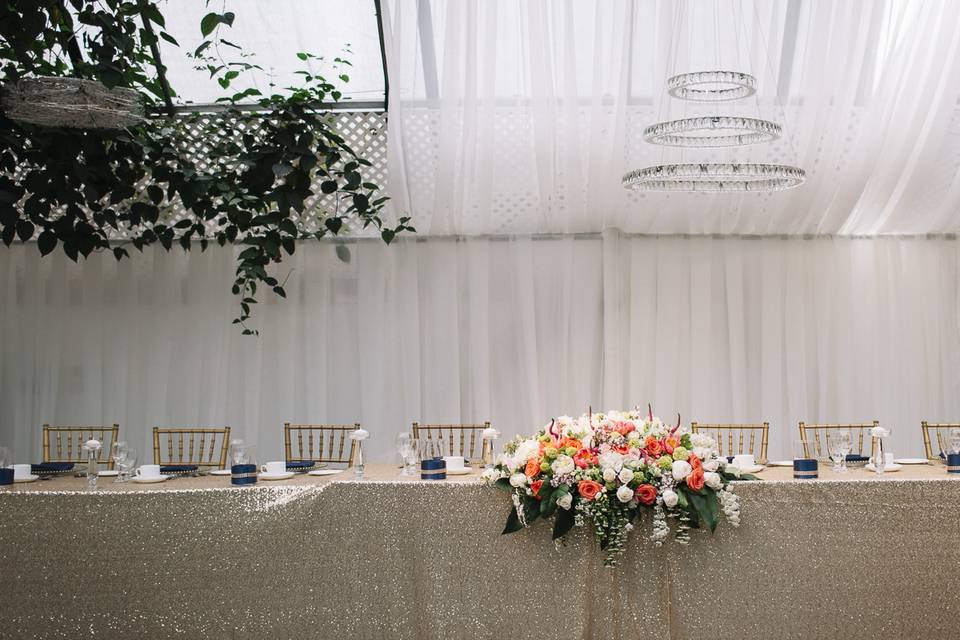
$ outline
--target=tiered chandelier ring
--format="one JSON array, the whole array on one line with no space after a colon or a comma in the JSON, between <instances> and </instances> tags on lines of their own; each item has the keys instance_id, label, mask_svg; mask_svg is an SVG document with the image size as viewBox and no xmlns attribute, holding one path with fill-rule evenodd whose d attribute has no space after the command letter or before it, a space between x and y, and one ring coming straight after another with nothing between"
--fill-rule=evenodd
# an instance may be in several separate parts
<instances>
[{"instance_id":1,"label":"tiered chandelier ring","mask_svg":"<svg viewBox=\"0 0 960 640\"><path fill-rule=\"evenodd\" d=\"M621 178L623 186L632 190L645 191L741 192L764 192L785 190L803 184L806 176L802 169L786 165L759 163L683 163L651 166L628 173ZM644 138L649 143L666 146L700 148L742 146L773 141L780 138L782 131L779 124L758 118L716 115L687 118L657 123L644 129ZM668 79L667 88L670 95L679 99L704 102L719 102L743 98L754 94L756 84L753 75L732 71L707 71L679 74Z\"/></svg>"},{"instance_id":2,"label":"tiered chandelier ring","mask_svg":"<svg viewBox=\"0 0 960 640\"><path fill-rule=\"evenodd\" d=\"M622 183L625 188L641 191L743 192L782 191L799 185L805 181L805 171L792 166L755 163L689 163L651 166L628 173L623 178Z\"/></svg>"},{"instance_id":3,"label":"tiered chandelier ring","mask_svg":"<svg viewBox=\"0 0 960 640\"><path fill-rule=\"evenodd\" d=\"M735 116L707 116L688 118L658 123L645 128L644 139L651 144L681 147L717 147L740 146L768 142L778 139L781 134L781 127L776 123L760 119Z\"/></svg>"},{"instance_id":4,"label":"tiered chandelier ring","mask_svg":"<svg viewBox=\"0 0 960 640\"><path fill-rule=\"evenodd\" d=\"M667 88L669 95L679 99L702 102L717 102L735 100L748 97L754 94L756 90L756 82L753 76L746 73L730 71L705 71L680 74L669 78Z\"/></svg>"}]
</instances>

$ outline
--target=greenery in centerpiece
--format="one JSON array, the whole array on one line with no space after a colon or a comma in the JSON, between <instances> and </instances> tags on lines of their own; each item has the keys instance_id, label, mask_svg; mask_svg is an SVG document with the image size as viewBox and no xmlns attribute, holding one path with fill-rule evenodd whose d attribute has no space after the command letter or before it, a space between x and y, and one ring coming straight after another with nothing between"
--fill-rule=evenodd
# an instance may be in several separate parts
<instances>
[{"instance_id":1,"label":"greenery in centerpiece","mask_svg":"<svg viewBox=\"0 0 960 640\"><path fill-rule=\"evenodd\" d=\"M405 216L390 227L379 217L387 198L369 176L370 162L348 145L321 104L341 100L340 89L321 75L304 70L301 85L265 95L254 89L230 92L240 74L255 68L239 46L219 36L219 30L233 25L234 14L212 12L203 17L199 28L205 41L191 54L228 93L219 100L227 109L216 119L200 113L148 119L140 125L117 129L43 128L0 116L0 236L5 244L33 239L44 256L58 249L74 261L98 251L111 251L118 260L129 256L127 246L140 250L149 245L206 249L209 243L241 245L232 289L240 304L239 322L245 334L257 333L247 325L260 286L285 297L284 285L271 271L305 239L339 234L348 220L376 229L387 244L399 233L414 230ZM165 30L165 19L156 5L146 0L69 0L69 8L60 0L37 0L33 2L0 3L0 63L7 88L26 77L71 76L96 80L107 87L136 88L153 111L162 110L170 95L160 75L158 40L180 46ZM305 226L305 201L315 194L315 185L335 203L331 211L319 211L320 226ZM205 163L195 162L187 149L199 142L205 147ZM224 61L220 49L239 51L240 61ZM239 103L253 100L259 109L238 109ZM177 207L187 214L175 220L168 213ZM333 63L349 67L349 61L337 58ZM340 73L337 81L348 82L348 74ZM301 61L314 59L308 53L300 53Z\"/></svg>"}]
</instances>

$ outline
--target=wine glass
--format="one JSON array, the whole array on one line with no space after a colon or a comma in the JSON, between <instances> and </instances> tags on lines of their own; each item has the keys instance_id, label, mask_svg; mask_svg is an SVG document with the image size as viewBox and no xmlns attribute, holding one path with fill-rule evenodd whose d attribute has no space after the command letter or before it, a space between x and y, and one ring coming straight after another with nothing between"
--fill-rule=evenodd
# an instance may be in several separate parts
<instances>
[{"instance_id":1,"label":"wine glass","mask_svg":"<svg viewBox=\"0 0 960 640\"><path fill-rule=\"evenodd\" d=\"M397 435L397 446L398 452L401 458L402 466L401 475L411 475L412 471L409 465L408 460L410 456L411 444L412 439L409 433L404 432Z\"/></svg>"},{"instance_id":2,"label":"wine glass","mask_svg":"<svg viewBox=\"0 0 960 640\"><path fill-rule=\"evenodd\" d=\"M849 430L838 430L832 434L828 439L828 445L829 453L834 462L834 472L840 473L844 473L848 471L846 464L846 458L851 449L851 435Z\"/></svg>"},{"instance_id":3,"label":"wine glass","mask_svg":"<svg viewBox=\"0 0 960 640\"><path fill-rule=\"evenodd\" d=\"M124 450L125 455L119 459L117 459L118 475L115 482L124 483L128 481L132 469L136 466L138 453L136 449L126 447Z\"/></svg>"}]
</instances>

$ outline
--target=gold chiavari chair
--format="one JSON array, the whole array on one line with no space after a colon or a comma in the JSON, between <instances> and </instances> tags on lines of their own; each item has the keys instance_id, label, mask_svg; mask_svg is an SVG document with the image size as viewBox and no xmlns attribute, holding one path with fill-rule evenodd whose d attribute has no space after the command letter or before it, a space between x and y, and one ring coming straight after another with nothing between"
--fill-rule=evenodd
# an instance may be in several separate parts
<instances>
[{"instance_id":1,"label":"gold chiavari chair","mask_svg":"<svg viewBox=\"0 0 960 640\"><path fill-rule=\"evenodd\" d=\"M703 432L712 437L716 440L720 454L724 456L733 456L741 454L753 454L758 464L766 464L767 458L769 422L747 424L741 423L703 423L691 422L691 430L695 433Z\"/></svg>"},{"instance_id":2,"label":"gold chiavari chair","mask_svg":"<svg viewBox=\"0 0 960 640\"><path fill-rule=\"evenodd\" d=\"M216 468L222 469L226 467L231 427L226 426L220 429L204 428L178 428L162 429L158 427L153 427L153 463L160 465L195 465L199 467Z\"/></svg>"},{"instance_id":3,"label":"gold chiavari chair","mask_svg":"<svg viewBox=\"0 0 960 640\"><path fill-rule=\"evenodd\" d=\"M475 460L476 447L479 442L482 448L482 433L484 429L490 428L491 424L489 421L481 424L427 424L413 423L413 438L418 439L424 439L431 440L444 438L450 455L459 455L469 460ZM455 441L458 445L455 449Z\"/></svg>"},{"instance_id":4,"label":"gold chiavari chair","mask_svg":"<svg viewBox=\"0 0 960 640\"><path fill-rule=\"evenodd\" d=\"M98 459L100 464L106 463L108 469L113 469L113 461L111 455L112 444L118 440L119 424L114 424L110 426L52 426L44 424L42 429L43 439L42 446L43 462L55 463L60 462L71 462L76 463L85 461L85 454L82 448L84 443L91 438L97 439L102 444Z\"/></svg>"},{"instance_id":5,"label":"gold chiavari chair","mask_svg":"<svg viewBox=\"0 0 960 640\"><path fill-rule=\"evenodd\" d=\"M804 453L809 457L813 454L817 459L824 460L829 459L829 445L830 433L840 430L847 430L851 432L851 454L864 455L873 455L873 440L869 434L869 430L880 425L879 421L875 420L871 423L831 424L807 424L801 421L799 425L800 437L804 444ZM865 442L869 442L870 450L869 454L864 453Z\"/></svg>"},{"instance_id":6,"label":"gold chiavari chair","mask_svg":"<svg viewBox=\"0 0 960 640\"><path fill-rule=\"evenodd\" d=\"M349 435L362 425L358 423L351 425L317 425L284 423L284 438L285 458L288 462L301 461L313 461L319 463L335 463L346 464L348 468L353 466L356 442ZM349 450L346 446L349 441Z\"/></svg>"},{"instance_id":7,"label":"gold chiavari chair","mask_svg":"<svg viewBox=\"0 0 960 640\"><path fill-rule=\"evenodd\" d=\"M941 461L945 460L950 437L950 432L954 430L960 430L960 423L930 423L922 420L921 424L924 446L927 459L933 461ZM934 453L930 433L932 430L935 434L937 445L937 454Z\"/></svg>"}]
</instances>

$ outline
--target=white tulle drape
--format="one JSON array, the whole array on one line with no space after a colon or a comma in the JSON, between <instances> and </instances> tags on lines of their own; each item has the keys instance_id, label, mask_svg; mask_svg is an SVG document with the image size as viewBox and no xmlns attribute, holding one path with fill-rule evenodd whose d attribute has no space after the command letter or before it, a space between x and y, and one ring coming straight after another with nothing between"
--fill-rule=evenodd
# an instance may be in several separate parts
<instances>
[{"instance_id":1,"label":"white tulle drape","mask_svg":"<svg viewBox=\"0 0 960 640\"><path fill-rule=\"evenodd\" d=\"M389 174L398 208L413 215L421 232L451 234L602 231L609 228L638 233L751 234L866 234L952 232L960 228L960 54L960 3L944 0L852 2L845 0L728 0L663 2L654 0L478 0L467 1L386 1L389 70L391 79ZM809 173L802 188L776 194L639 194L626 192L619 183L625 171L653 164L730 160L796 164ZM728 114L768 118L784 125L785 138L775 143L732 150L676 150L650 145L641 138L644 126L675 117ZM665 79L677 72L727 68L754 73L760 86L757 97L716 106L666 99Z\"/></svg>"},{"instance_id":2,"label":"white tulle drape","mask_svg":"<svg viewBox=\"0 0 960 640\"><path fill-rule=\"evenodd\" d=\"M493 421L507 437L535 429L552 415L651 402L664 419L679 411L685 421L771 421L771 455L786 455L798 421L879 421L893 428L896 453L921 454L920 420L956 421L960 415L960 241L941 239L775 239L636 237L610 233L592 237L403 241L389 248L373 241L350 244L351 261L339 261L331 244L305 242L289 262L288 301L264 300L256 314L263 335L245 339L229 322L236 310L229 289L233 267L231 251L147 253L121 265L103 255L77 266L61 256L41 259L32 245L0 251L0 444L14 447L19 460L39 460L41 423L120 423L125 435L147 453L151 426L229 425L270 459L281 455L283 422L362 422L373 434L368 446L373 460L392 460L394 436L414 421Z\"/></svg>"}]
</instances>

